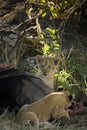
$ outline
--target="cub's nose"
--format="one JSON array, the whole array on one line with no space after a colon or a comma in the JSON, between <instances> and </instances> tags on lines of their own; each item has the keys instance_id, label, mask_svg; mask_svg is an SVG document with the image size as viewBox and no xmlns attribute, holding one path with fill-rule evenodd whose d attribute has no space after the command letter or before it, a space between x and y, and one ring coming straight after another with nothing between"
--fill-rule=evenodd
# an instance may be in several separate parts
<instances>
[{"instance_id":1,"label":"cub's nose","mask_svg":"<svg viewBox=\"0 0 87 130\"><path fill-rule=\"evenodd\" d=\"M47 72L43 72L43 73L46 77L47 73Z\"/></svg>"}]
</instances>

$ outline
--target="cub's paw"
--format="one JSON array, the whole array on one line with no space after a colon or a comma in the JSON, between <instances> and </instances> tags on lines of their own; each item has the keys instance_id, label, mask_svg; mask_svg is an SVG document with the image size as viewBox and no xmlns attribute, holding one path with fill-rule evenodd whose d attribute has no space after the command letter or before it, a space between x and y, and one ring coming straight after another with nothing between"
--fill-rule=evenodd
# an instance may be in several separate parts
<instances>
[{"instance_id":1,"label":"cub's paw","mask_svg":"<svg viewBox=\"0 0 87 130\"><path fill-rule=\"evenodd\" d=\"M64 116L60 118L59 126L63 126L68 124L70 120L70 118L65 116Z\"/></svg>"},{"instance_id":2,"label":"cub's paw","mask_svg":"<svg viewBox=\"0 0 87 130\"><path fill-rule=\"evenodd\" d=\"M55 124L56 122L56 125L60 126L64 126L68 124L70 120L70 118L68 117L64 116L60 118L61 119L56 120Z\"/></svg>"}]
</instances>

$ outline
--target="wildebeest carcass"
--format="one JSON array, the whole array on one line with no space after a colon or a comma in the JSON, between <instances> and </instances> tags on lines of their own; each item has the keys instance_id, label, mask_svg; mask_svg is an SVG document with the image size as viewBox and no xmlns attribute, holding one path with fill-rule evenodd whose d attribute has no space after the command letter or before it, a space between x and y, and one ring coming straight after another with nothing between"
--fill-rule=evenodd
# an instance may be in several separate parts
<instances>
[{"instance_id":1,"label":"wildebeest carcass","mask_svg":"<svg viewBox=\"0 0 87 130\"><path fill-rule=\"evenodd\" d=\"M0 70L0 108L5 108L6 110L7 106L10 111L15 110L17 112L20 108L21 107L25 104L33 103L34 102L44 96L53 91L52 89L45 85L43 81L37 77L28 73L28 72L23 71L12 68L4 70Z\"/></svg>"}]
</instances>

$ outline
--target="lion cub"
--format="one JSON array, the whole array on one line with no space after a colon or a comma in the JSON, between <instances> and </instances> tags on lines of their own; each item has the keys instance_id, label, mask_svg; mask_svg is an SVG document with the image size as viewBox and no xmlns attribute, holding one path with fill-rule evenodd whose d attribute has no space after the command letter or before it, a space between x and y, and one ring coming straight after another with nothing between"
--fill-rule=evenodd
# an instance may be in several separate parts
<instances>
[{"instance_id":1,"label":"lion cub","mask_svg":"<svg viewBox=\"0 0 87 130\"><path fill-rule=\"evenodd\" d=\"M44 97L34 103L28 105L24 105L19 111L13 120L16 123L21 124L25 124L29 122L32 124L39 124L40 122L44 122L49 120L53 118L54 119L58 119L64 116L69 118L68 112L65 109L69 107L71 104L72 99L72 95L67 91L64 91L60 92L55 92L51 93Z\"/></svg>"},{"instance_id":2,"label":"lion cub","mask_svg":"<svg viewBox=\"0 0 87 130\"><path fill-rule=\"evenodd\" d=\"M38 77L43 80L45 84L49 87L53 89L54 87L54 75L57 69L58 63L59 62L58 58L54 57L56 58L48 57L43 57L39 55L37 56L36 57L36 58L38 65L39 70L38 71L36 75Z\"/></svg>"}]
</instances>

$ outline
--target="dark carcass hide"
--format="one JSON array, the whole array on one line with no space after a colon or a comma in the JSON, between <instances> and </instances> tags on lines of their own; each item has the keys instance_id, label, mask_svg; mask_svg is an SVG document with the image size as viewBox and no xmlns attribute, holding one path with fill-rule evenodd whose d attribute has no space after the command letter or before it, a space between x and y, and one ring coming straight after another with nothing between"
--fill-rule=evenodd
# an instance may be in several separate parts
<instances>
[{"instance_id":1,"label":"dark carcass hide","mask_svg":"<svg viewBox=\"0 0 87 130\"><path fill-rule=\"evenodd\" d=\"M34 102L44 96L53 91L53 90L49 88L49 87L45 85L43 81L35 76L28 73L27 72L13 69L9 69L5 70L1 70L0 73L0 108L6 108L8 107L11 112L13 109L17 110L25 104L29 104Z\"/></svg>"}]
</instances>

